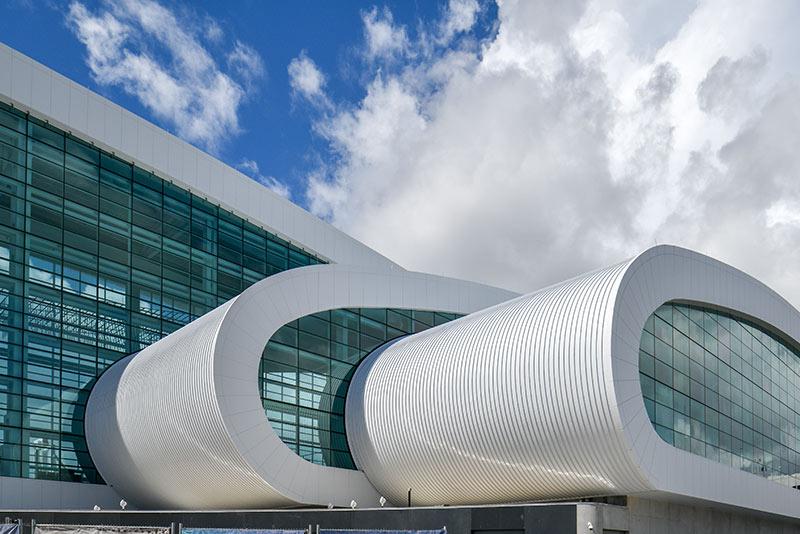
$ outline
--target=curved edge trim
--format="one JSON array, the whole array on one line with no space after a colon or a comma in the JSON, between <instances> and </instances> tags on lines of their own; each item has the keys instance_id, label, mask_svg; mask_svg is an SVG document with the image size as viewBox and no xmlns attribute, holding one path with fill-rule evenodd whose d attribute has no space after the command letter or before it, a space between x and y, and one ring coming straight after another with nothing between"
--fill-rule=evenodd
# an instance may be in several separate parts
<instances>
[{"instance_id":1,"label":"curved edge trim","mask_svg":"<svg viewBox=\"0 0 800 534\"><path fill-rule=\"evenodd\" d=\"M259 389L258 371L263 349L276 330L295 319L329 309L356 307L411 308L467 314L516 296L508 291L464 281L405 271L390 272L368 268L328 264L298 268L280 273L258 282L233 299L146 348L105 378L87 412L92 455L103 476L136 505L157 508L218 509L236 507L259 508L303 504L348 506L352 499L365 504L377 503L378 495L361 471L321 466L308 462L289 449L272 428L263 407ZM111 396L108 404L100 398Z\"/></svg>"},{"instance_id":2,"label":"curved edge trim","mask_svg":"<svg viewBox=\"0 0 800 534\"><path fill-rule=\"evenodd\" d=\"M361 471L322 466L306 461L289 449L273 430L264 412L256 379L263 347L278 328L298 318L325 310L352 307L374 307L420 309L467 314L515 297L516 293L480 284L414 272L380 272L366 268L336 264L304 267L277 274L256 284L241 294L227 312L215 341L214 356L214 373L218 402L230 436L245 461L266 481L279 492L300 504L348 506L352 498L358 502L377 502L378 494Z\"/></svg>"},{"instance_id":3,"label":"curved edge trim","mask_svg":"<svg viewBox=\"0 0 800 534\"><path fill-rule=\"evenodd\" d=\"M664 245L648 249L631 262L621 282L615 305L611 337L611 362L615 394L624 435L636 464L657 494L678 495L798 518L800 514L800 495L796 490L672 446L658 436L646 412L640 384L638 361L639 344L645 321L661 305L672 300L686 300L727 309L750 317L780 331L796 343L800 338L800 313L781 296L761 282L743 272L710 257L679 247Z\"/></svg>"}]
</instances>

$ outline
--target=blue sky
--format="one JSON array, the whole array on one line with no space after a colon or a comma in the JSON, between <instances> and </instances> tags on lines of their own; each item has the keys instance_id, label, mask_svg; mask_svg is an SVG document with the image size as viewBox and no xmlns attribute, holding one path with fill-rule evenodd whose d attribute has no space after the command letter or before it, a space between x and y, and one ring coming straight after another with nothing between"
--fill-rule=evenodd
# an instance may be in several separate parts
<instances>
[{"instance_id":1,"label":"blue sky","mask_svg":"<svg viewBox=\"0 0 800 534\"><path fill-rule=\"evenodd\" d=\"M379 69L393 69L396 65L369 62L364 56L364 25L362 17L377 6L372 2L349 2L311 1L274 2L246 0L233 2L203 1L192 2L166 1L160 3L175 15L187 31L191 32L221 66L236 40L246 44L260 57L264 72L246 90L247 94L237 109L240 132L220 134L221 141L213 147L196 139L186 139L235 167L248 159L257 163L261 174L274 177L289 187L293 201L306 207L305 177L330 155L325 141L313 132L313 121L317 110L292 93L287 68L291 61L304 51L326 75L326 89L330 99L342 106L361 100L365 91L364 83ZM69 15L71 1L10 0L0 7L0 34L5 43L176 134L175 123L157 115L120 84L98 83L86 63L87 50L76 34ZM447 5L444 1L406 1L381 2L378 7L389 10L396 25L406 27L410 39L414 39L420 26L433 25L442 17ZM473 32L482 38L492 31L496 9L486 2ZM109 2L86 0L80 2L92 16L111 11ZM213 22L223 32L218 42L203 35L206 26ZM168 59L163 47L154 46L150 52L166 63ZM250 175L254 169L245 166L244 171Z\"/></svg>"},{"instance_id":2,"label":"blue sky","mask_svg":"<svg viewBox=\"0 0 800 534\"><path fill-rule=\"evenodd\" d=\"M755 275L798 304L800 295L800 155L800 1L722 0L481 0L330 2L136 0L9 0L0 4L0 40L207 150L407 268L491 283L520 291L532 290L627 258L657 243L674 243L706 253Z\"/></svg>"}]
</instances>

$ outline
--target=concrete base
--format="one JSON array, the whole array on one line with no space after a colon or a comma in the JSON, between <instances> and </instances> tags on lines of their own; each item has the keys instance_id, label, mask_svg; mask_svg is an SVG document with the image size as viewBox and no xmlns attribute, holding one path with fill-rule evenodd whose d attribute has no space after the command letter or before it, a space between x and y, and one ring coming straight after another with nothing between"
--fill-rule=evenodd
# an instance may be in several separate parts
<instances>
[{"instance_id":1,"label":"concrete base","mask_svg":"<svg viewBox=\"0 0 800 534\"><path fill-rule=\"evenodd\" d=\"M800 521L766 514L758 514L737 509L686 504L635 497L629 497L627 506L631 533L671 534L675 533L698 534L779 534L800 533ZM800 507L800 495L798 495L798 507Z\"/></svg>"},{"instance_id":2,"label":"concrete base","mask_svg":"<svg viewBox=\"0 0 800 534\"><path fill-rule=\"evenodd\" d=\"M41 524L156 526L194 527L260 529L277 528L300 529L332 528L351 529L432 529L446 527L448 534L700 534L732 533L751 534L800 534L800 521L691 504L681 504L638 497L629 497L627 507L589 502L456 507L402 508L335 510L320 509L243 511L54 511L0 511L0 520L5 517L23 522L23 534L31 534L31 521Z\"/></svg>"},{"instance_id":3,"label":"concrete base","mask_svg":"<svg viewBox=\"0 0 800 534\"><path fill-rule=\"evenodd\" d=\"M534 505L459 507L358 509L323 509L244 511L199 511L191 512L115 511L81 512L55 511L0 511L0 518L9 517L13 520L21 519L23 523L23 534L30 534L31 520L40 523L90 525L170 526L220 528L267 529L273 528L302 529L330 528L351 529L438 529L446 526L448 534L574 534L576 525L576 504Z\"/></svg>"},{"instance_id":4,"label":"concrete base","mask_svg":"<svg viewBox=\"0 0 800 534\"><path fill-rule=\"evenodd\" d=\"M9 510L60 509L66 510L84 508L91 508L95 503L103 508L117 507L120 500L119 496L110 486L98 484L91 484L12 477L0 477L0 507Z\"/></svg>"}]
</instances>

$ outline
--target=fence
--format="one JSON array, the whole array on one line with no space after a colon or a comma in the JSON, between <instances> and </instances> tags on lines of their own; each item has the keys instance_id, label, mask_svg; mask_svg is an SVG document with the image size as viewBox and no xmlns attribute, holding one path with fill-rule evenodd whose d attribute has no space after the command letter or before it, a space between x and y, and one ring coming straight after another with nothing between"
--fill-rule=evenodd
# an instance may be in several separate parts
<instances>
[{"instance_id":1,"label":"fence","mask_svg":"<svg viewBox=\"0 0 800 534\"><path fill-rule=\"evenodd\" d=\"M179 528L179 534L446 534L446 528L431 530L398 530L394 529L390 530L378 529L332 529L320 528L320 525L309 525L304 529L291 530L281 529L264 530L246 529L229 529L207 528Z\"/></svg>"},{"instance_id":2,"label":"fence","mask_svg":"<svg viewBox=\"0 0 800 534\"><path fill-rule=\"evenodd\" d=\"M35 534L176 534L174 526L165 527L151 526L128 526L106 525L75 525L53 524L37 524L33 521L31 531Z\"/></svg>"},{"instance_id":3,"label":"fence","mask_svg":"<svg viewBox=\"0 0 800 534\"><path fill-rule=\"evenodd\" d=\"M323 528L318 524L295 529L244 529L222 528L183 528L181 523L165 526L92 525L52 524L38 524L32 520L30 526L30 533L35 534L447 534L446 527L431 530L361 529L335 529ZM22 534L22 524L21 520L13 522L7 517L4 523L0 523L0 534Z\"/></svg>"}]
</instances>

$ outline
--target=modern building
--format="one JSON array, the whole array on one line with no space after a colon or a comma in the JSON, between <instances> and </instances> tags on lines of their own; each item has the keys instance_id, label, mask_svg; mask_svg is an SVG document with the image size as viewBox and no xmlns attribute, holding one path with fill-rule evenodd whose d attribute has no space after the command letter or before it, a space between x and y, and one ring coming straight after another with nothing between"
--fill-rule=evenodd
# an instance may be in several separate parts
<instances>
[{"instance_id":1,"label":"modern building","mask_svg":"<svg viewBox=\"0 0 800 534\"><path fill-rule=\"evenodd\" d=\"M671 246L655 247L630 260L521 296L485 285L409 271L197 149L11 49L0 44L0 509L115 507L122 497L138 509L202 510L312 506L376 506L382 496L394 505L481 505L628 496L632 499L798 519L800 508L800 313L771 289L738 270L701 254Z\"/></svg>"}]
</instances>

